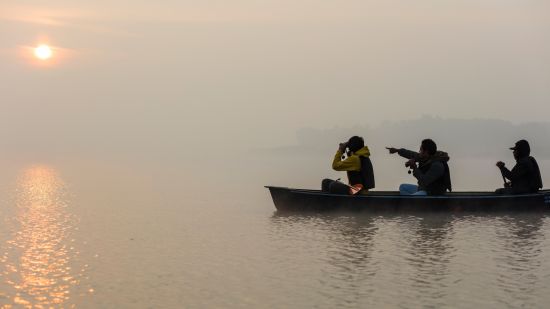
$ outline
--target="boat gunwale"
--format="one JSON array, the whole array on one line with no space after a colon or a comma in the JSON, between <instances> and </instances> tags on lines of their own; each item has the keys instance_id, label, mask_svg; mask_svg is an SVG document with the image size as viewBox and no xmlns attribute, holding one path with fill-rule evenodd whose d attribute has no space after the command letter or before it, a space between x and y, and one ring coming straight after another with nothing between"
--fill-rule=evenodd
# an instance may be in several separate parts
<instances>
[{"instance_id":1,"label":"boat gunwale","mask_svg":"<svg viewBox=\"0 0 550 309\"><path fill-rule=\"evenodd\" d=\"M290 193L295 194L314 196L320 196L361 199L516 199L521 198L544 197L548 196L550 194L550 190L542 190L534 193L511 195L498 195L493 192L485 191L471 191L455 192L448 195L430 196L401 195L396 191L374 191L373 194L359 195L349 195L326 193L319 190L307 189L299 189L286 187L270 186L264 186L268 189L275 189L284 190ZM374 192L389 193L388 195L376 195Z\"/></svg>"}]
</instances>

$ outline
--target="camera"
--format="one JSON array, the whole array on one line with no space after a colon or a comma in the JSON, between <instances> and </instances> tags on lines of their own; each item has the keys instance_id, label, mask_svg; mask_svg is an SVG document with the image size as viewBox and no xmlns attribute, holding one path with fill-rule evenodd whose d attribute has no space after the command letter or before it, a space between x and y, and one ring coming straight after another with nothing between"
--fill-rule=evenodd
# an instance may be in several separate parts
<instances>
[{"instance_id":1,"label":"camera","mask_svg":"<svg viewBox=\"0 0 550 309\"><path fill-rule=\"evenodd\" d=\"M342 152L341 160L345 160L349 155L347 147L348 142L343 142L339 144L340 148L340 149Z\"/></svg>"},{"instance_id":2,"label":"camera","mask_svg":"<svg viewBox=\"0 0 550 309\"><path fill-rule=\"evenodd\" d=\"M408 167L409 168L408 173L409 174L413 173L412 172L413 167L416 163L417 162L413 159L410 160L405 163L405 167Z\"/></svg>"}]
</instances>

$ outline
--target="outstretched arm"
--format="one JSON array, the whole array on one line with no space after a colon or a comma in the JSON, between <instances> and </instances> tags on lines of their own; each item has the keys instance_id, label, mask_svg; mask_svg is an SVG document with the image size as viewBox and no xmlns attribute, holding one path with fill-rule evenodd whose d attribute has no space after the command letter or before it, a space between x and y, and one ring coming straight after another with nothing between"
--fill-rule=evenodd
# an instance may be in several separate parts
<instances>
[{"instance_id":1,"label":"outstretched arm","mask_svg":"<svg viewBox=\"0 0 550 309\"><path fill-rule=\"evenodd\" d=\"M408 159L418 159L419 155L419 153L409 150L402 148L400 149L398 149L397 152L400 156L405 158Z\"/></svg>"},{"instance_id":2,"label":"outstretched arm","mask_svg":"<svg viewBox=\"0 0 550 309\"><path fill-rule=\"evenodd\" d=\"M419 155L417 152L412 151L402 148L386 147L390 154L398 153L400 156L409 159L417 159Z\"/></svg>"}]
</instances>

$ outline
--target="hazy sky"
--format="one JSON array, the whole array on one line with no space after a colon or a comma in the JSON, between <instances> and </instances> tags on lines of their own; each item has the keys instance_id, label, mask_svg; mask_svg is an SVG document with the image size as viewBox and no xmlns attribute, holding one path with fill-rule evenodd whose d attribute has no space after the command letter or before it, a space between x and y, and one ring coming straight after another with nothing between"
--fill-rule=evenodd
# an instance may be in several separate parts
<instances>
[{"instance_id":1,"label":"hazy sky","mask_svg":"<svg viewBox=\"0 0 550 309\"><path fill-rule=\"evenodd\" d=\"M458 118L495 118L519 122L548 120L550 106L550 2L531 0L490 0L422 1L396 0L302 1L298 0L234 1L7 1L0 1L0 75L2 147L18 147L29 150L42 147L133 145L194 147L205 140L214 140L219 145L276 145L293 143L298 128L360 125L415 118L425 114ZM54 46L54 56L47 67L33 59L29 48L43 42Z\"/></svg>"}]
</instances>

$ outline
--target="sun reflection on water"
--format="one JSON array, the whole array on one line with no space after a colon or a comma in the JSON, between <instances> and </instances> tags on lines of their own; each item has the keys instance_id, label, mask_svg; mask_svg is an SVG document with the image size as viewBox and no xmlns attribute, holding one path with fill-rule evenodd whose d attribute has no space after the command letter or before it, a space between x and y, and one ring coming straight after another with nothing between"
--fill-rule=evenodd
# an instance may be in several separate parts
<instances>
[{"instance_id":1,"label":"sun reflection on water","mask_svg":"<svg viewBox=\"0 0 550 309\"><path fill-rule=\"evenodd\" d=\"M11 304L4 304L2 308L35 308L74 307L69 302L71 295L71 287L77 286L82 275L82 269L72 269L72 262L79 254L75 247L71 234L75 227L75 216L67 211L68 203L68 196L65 184L53 168L42 166L36 166L25 170L18 181L15 200L17 208L15 218L17 227L13 236L7 243L7 247L1 260L5 267L2 274L5 284L12 289L9 293L0 296Z\"/></svg>"}]
</instances>

